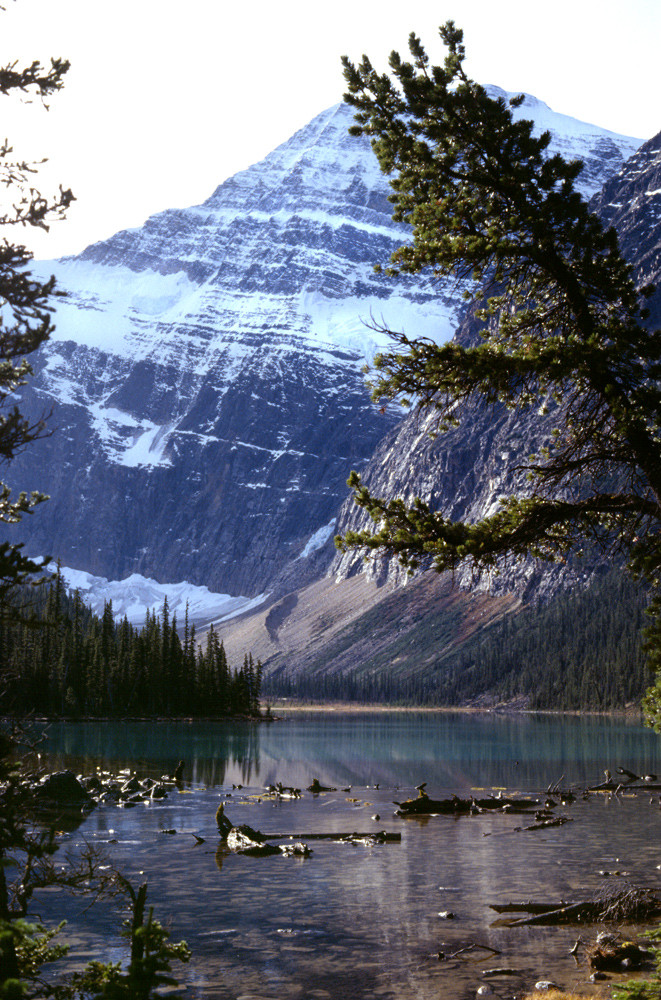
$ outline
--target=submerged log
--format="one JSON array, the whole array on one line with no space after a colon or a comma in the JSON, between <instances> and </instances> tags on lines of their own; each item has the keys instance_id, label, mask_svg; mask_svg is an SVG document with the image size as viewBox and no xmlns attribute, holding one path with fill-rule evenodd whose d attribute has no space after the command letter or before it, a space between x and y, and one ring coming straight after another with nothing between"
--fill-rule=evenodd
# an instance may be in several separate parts
<instances>
[{"instance_id":1,"label":"submerged log","mask_svg":"<svg viewBox=\"0 0 661 1000\"><path fill-rule=\"evenodd\" d=\"M600 912L598 904L588 901L570 904L553 910L507 922L511 927L531 925L550 926L556 925L598 921Z\"/></svg>"},{"instance_id":2,"label":"submerged log","mask_svg":"<svg viewBox=\"0 0 661 1000\"><path fill-rule=\"evenodd\" d=\"M587 792L616 792L620 790L633 791L657 791L661 790L661 783L649 782L635 784L628 782L616 782L611 779L596 785L587 787Z\"/></svg>"},{"instance_id":3,"label":"submerged log","mask_svg":"<svg viewBox=\"0 0 661 1000\"><path fill-rule=\"evenodd\" d=\"M520 832L543 829L561 826L571 821L571 817L562 816L557 817L545 818L539 819L536 823L523 827L517 827L515 832Z\"/></svg>"},{"instance_id":4,"label":"submerged log","mask_svg":"<svg viewBox=\"0 0 661 1000\"><path fill-rule=\"evenodd\" d=\"M318 778L315 777L312 782L306 789L314 794L330 792L336 792L337 788L330 786L324 786L320 783Z\"/></svg>"},{"instance_id":5,"label":"submerged log","mask_svg":"<svg viewBox=\"0 0 661 1000\"><path fill-rule=\"evenodd\" d=\"M280 853L287 857L291 856L298 857L311 857L312 851L308 846L308 845L301 842L297 842L290 844L280 845L278 849Z\"/></svg>"},{"instance_id":6,"label":"submerged log","mask_svg":"<svg viewBox=\"0 0 661 1000\"><path fill-rule=\"evenodd\" d=\"M292 786L285 786L279 781L276 785L271 784L267 786L266 793L263 797L269 796L278 799L295 799L300 798L302 794L300 789Z\"/></svg>"},{"instance_id":7,"label":"submerged log","mask_svg":"<svg viewBox=\"0 0 661 1000\"><path fill-rule=\"evenodd\" d=\"M221 839L226 840L230 832L233 829L233 825L230 819L224 815L224 803L221 802L218 807L215 817L218 830Z\"/></svg>"}]
</instances>

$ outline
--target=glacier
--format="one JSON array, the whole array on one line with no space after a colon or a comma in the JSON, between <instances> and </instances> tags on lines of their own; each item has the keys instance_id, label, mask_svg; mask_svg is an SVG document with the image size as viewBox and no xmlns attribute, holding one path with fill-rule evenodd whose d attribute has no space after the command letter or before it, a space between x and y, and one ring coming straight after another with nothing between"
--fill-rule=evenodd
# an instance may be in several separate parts
<instances>
[{"instance_id":1,"label":"glacier","mask_svg":"<svg viewBox=\"0 0 661 1000\"><path fill-rule=\"evenodd\" d=\"M144 624L147 613L160 615L166 596L171 619L176 614L179 628L183 627L187 605L190 624L218 624L254 608L264 602L268 595L262 594L252 599L211 592L206 586L196 586L185 581L169 584L163 584L135 573L123 580L111 580L61 565L60 574L69 593L78 590L85 603L100 617L107 603L111 601L114 619L119 622L126 617L130 624L140 627ZM53 574L56 570L56 564L50 563L47 568Z\"/></svg>"}]
</instances>

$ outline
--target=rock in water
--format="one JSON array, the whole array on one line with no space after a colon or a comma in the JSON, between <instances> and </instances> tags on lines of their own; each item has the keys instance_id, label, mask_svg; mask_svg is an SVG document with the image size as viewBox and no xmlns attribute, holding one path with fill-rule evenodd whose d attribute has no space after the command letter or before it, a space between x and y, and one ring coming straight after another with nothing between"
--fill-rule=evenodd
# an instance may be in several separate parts
<instances>
[{"instance_id":1,"label":"rock in water","mask_svg":"<svg viewBox=\"0 0 661 1000\"><path fill-rule=\"evenodd\" d=\"M34 790L39 799L48 800L61 805L69 804L74 805L90 802L91 797L74 773L69 770L49 774L39 782Z\"/></svg>"}]
</instances>

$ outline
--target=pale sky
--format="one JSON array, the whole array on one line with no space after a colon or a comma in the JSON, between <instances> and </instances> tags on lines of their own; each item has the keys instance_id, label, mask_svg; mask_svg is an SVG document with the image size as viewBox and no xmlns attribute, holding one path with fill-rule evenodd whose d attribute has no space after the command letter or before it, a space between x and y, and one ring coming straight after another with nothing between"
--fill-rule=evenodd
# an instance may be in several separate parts
<instances>
[{"instance_id":1,"label":"pale sky","mask_svg":"<svg viewBox=\"0 0 661 1000\"><path fill-rule=\"evenodd\" d=\"M0 63L63 56L73 63L63 91L53 97L50 111L6 97L0 98L0 138L8 137L19 155L50 158L39 185L44 192L62 182L78 198L67 219L36 238L24 230L20 237L42 259L74 252L123 228L139 226L151 213L201 203L225 178L255 162L325 108L342 99L341 54L358 60L365 51L380 69L393 47L405 55L410 30L421 36L434 63L444 59L436 28L451 17L465 31L468 72L481 83L534 94L554 110L623 134L649 138L660 129L658 54L661 37L661 0L552 0L408 0L334 0L329 4L303 0L69 0L2 0L6 12L0 12Z\"/></svg>"}]
</instances>

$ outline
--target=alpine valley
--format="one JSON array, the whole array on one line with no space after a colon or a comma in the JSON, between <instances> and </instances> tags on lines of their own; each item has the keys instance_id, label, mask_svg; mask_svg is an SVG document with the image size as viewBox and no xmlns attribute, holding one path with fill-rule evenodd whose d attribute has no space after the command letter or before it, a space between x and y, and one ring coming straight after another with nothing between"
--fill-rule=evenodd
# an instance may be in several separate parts
<instances>
[{"instance_id":1,"label":"alpine valley","mask_svg":"<svg viewBox=\"0 0 661 1000\"><path fill-rule=\"evenodd\" d=\"M407 239L407 228L392 222L387 185L367 142L348 135L353 112L341 104L321 114L261 162L227 180L200 206L166 211L73 257L33 265L40 276L54 274L66 296L57 300L52 338L31 360L35 375L23 392L21 408L33 418L47 412L52 433L11 464L11 489L43 489L52 499L20 524L21 538L29 554L48 554L79 572L119 581L139 574L164 584L181 580L250 602L245 613L218 626L230 656L250 648L264 663L265 677L283 685L295 676L378 671L386 664L399 666L402 677L429 672L511 610L562 589L591 583L596 571L575 566L541 571L537 566L509 567L497 582L422 573L408 583L395 566L335 554L332 537L360 518L347 498L346 479L352 468L361 471L373 492L420 496L447 506L456 516L480 517L505 489L518 488L517 456L530 453L546 430L537 415L492 414L475 409L449 434L430 440L427 417L371 403L362 368L386 341L381 325L440 341L472 335L459 286L423 276L390 278L372 270ZM658 137L644 144L558 114L528 95L515 113L552 132L550 151L585 161L580 190L622 235L625 252L646 282L658 280L661 207L661 143Z\"/></svg>"}]
</instances>

